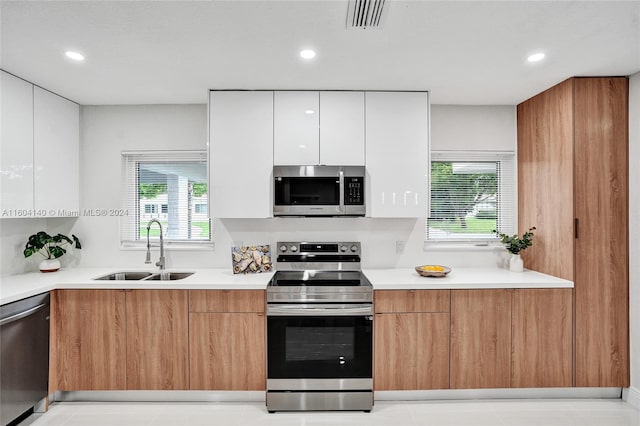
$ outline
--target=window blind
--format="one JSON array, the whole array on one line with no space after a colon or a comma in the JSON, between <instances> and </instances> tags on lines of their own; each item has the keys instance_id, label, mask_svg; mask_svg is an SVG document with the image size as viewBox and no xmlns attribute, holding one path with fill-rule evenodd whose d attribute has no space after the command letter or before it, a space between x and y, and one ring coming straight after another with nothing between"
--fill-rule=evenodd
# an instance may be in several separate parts
<instances>
[{"instance_id":1,"label":"window blind","mask_svg":"<svg viewBox=\"0 0 640 426\"><path fill-rule=\"evenodd\" d=\"M432 241L493 241L497 239L492 230L507 233L515 233L517 229L515 156L514 152L468 151L433 151L431 155L430 200L430 212L426 226L427 232L426 239Z\"/></svg>"},{"instance_id":2,"label":"window blind","mask_svg":"<svg viewBox=\"0 0 640 426\"><path fill-rule=\"evenodd\" d=\"M175 241L210 241L210 221L207 214L209 201L208 190L207 151L124 151L122 155L122 195L123 209L127 214L121 218L121 242L132 243L142 240L146 242L148 224L151 219L157 219L162 225L163 238L168 242ZM154 223L149 230L150 239L159 239L160 227ZM196 209L196 205L204 206Z\"/></svg>"}]
</instances>

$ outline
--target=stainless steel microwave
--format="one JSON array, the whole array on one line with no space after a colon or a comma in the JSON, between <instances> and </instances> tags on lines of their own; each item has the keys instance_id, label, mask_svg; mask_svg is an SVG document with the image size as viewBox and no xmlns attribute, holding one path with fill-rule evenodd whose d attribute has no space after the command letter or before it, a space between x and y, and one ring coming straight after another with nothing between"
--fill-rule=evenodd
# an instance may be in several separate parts
<instances>
[{"instance_id":1,"label":"stainless steel microwave","mask_svg":"<svg viewBox=\"0 0 640 426\"><path fill-rule=\"evenodd\" d=\"M274 216L364 216L366 212L364 191L365 173L365 166L321 166L274 166L273 170L274 182L274 195L273 212Z\"/></svg>"}]
</instances>

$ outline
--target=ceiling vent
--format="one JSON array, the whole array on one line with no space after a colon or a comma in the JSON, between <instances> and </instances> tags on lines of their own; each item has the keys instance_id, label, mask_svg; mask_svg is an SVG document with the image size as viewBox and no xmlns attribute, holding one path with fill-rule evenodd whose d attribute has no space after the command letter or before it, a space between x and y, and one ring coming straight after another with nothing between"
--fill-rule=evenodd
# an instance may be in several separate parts
<instances>
[{"instance_id":1,"label":"ceiling vent","mask_svg":"<svg viewBox=\"0 0 640 426\"><path fill-rule=\"evenodd\" d=\"M381 26L385 4L385 0L349 0L348 6L347 23L347 29L366 29L381 28Z\"/></svg>"}]
</instances>

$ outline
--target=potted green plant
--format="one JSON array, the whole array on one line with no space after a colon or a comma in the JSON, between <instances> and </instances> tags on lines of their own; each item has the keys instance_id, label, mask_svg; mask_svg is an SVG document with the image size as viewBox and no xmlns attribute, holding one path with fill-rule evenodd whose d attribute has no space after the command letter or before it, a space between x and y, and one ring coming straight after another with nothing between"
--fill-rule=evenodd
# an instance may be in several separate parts
<instances>
[{"instance_id":1,"label":"potted green plant","mask_svg":"<svg viewBox=\"0 0 640 426\"><path fill-rule=\"evenodd\" d=\"M534 235L532 231L536 230L536 227L530 227L520 238L517 234L511 235L512 236L503 233L499 233L496 229L492 231L499 237L506 248L512 255L509 261L509 270L516 272L523 272L523 262L520 256L520 252L528 247L532 246L532 241Z\"/></svg>"},{"instance_id":2,"label":"potted green plant","mask_svg":"<svg viewBox=\"0 0 640 426\"><path fill-rule=\"evenodd\" d=\"M76 236L72 234L72 239L62 234L52 236L43 231L30 235L23 251L25 258L29 257L37 253L43 256L44 260L39 265L40 272L54 272L60 269L60 263L57 259L64 255L67 251L66 246L71 245L76 249L82 249L80 241Z\"/></svg>"}]
</instances>

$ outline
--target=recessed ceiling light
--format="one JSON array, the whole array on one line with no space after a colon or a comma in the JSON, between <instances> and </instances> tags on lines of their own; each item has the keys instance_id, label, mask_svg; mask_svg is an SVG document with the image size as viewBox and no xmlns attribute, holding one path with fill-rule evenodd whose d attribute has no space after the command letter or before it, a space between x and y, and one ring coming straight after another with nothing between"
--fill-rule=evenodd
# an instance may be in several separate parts
<instances>
[{"instance_id":1,"label":"recessed ceiling light","mask_svg":"<svg viewBox=\"0 0 640 426\"><path fill-rule=\"evenodd\" d=\"M543 53L536 53L531 55L526 59L530 62L537 62L541 60L545 57L545 54Z\"/></svg>"},{"instance_id":2,"label":"recessed ceiling light","mask_svg":"<svg viewBox=\"0 0 640 426\"><path fill-rule=\"evenodd\" d=\"M71 51L66 51L65 54L67 57L73 60L78 61L84 61L85 57L81 54L77 52Z\"/></svg>"},{"instance_id":3,"label":"recessed ceiling light","mask_svg":"<svg viewBox=\"0 0 640 426\"><path fill-rule=\"evenodd\" d=\"M316 52L313 50L307 49L300 51L300 56L305 59L311 59L315 57L316 56Z\"/></svg>"},{"instance_id":4,"label":"recessed ceiling light","mask_svg":"<svg viewBox=\"0 0 640 426\"><path fill-rule=\"evenodd\" d=\"M311 115L315 113L315 111L311 109L308 109L304 111L305 113L306 114Z\"/></svg>"},{"instance_id":5,"label":"recessed ceiling light","mask_svg":"<svg viewBox=\"0 0 640 426\"><path fill-rule=\"evenodd\" d=\"M298 147L302 149L306 148L306 145L299 145Z\"/></svg>"}]
</instances>

